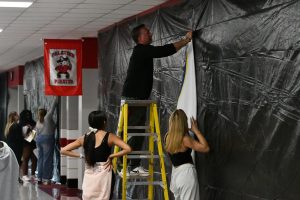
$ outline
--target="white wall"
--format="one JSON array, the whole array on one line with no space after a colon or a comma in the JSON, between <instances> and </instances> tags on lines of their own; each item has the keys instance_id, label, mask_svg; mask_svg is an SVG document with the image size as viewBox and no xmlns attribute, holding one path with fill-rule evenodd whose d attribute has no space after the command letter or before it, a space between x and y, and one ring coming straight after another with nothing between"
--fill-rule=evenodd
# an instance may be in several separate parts
<instances>
[{"instance_id":1,"label":"white wall","mask_svg":"<svg viewBox=\"0 0 300 200\"><path fill-rule=\"evenodd\" d=\"M98 87L98 69L83 69L83 80L82 87L83 93L82 97L79 97L79 116L78 123L79 121L78 127L79 135L81 132L81 135L85 134L88 130L89 125L88 124L88 115L90 112L98 109L98 99L97 95ZM82 184L84 169L84 162L82 162L79 158L78 163L78 188L82 188Z\"/></svg>"},{"instance_id":2,"label":"white wall","mask_svg":"<svg viewBox=\"0 0 300 200\"><path fill-rule=\"evenodd\" d=\"M88 127L89 127L88 122L88 115L91 111L99 109L98 108L98 99L97 95L98 91L98 69L83 69L83 87L82 106L82 128L84 132L87 131Z\"/></svg>"},{"instance_id":3,"label":"white wall","mask_svg":"<svg viewBox=\"0 0 300 200\"><path fill-rule=\"evenodd\" d=\"M88 115L92 110L97 110L98 104L97 92L98 88L98 69L83 69L82 78L83 79L82 86L83 94L82 96L62 97L61 100L61 138L76 139L80 136L84 135L88 130ZM84 169L84 160L61 156L61 173L69 178L78 178L78 188L82 190L82 184ZM81 148L77 151L83 153L83 149Z\"/></svg>"},{"instance_id":4,"label":"white wall","mask_svg":"<svg viewBox=\"0 0 300 200\"><path fill-rule=\"evenodd\" d=\"M24 108L24 100L23 87L24 86L20 85L14 88L9 88L8 91L9 98L8 107L8 114L13 111L17 111L15 112L20 113Z\"/></svg>"}]
</instances>

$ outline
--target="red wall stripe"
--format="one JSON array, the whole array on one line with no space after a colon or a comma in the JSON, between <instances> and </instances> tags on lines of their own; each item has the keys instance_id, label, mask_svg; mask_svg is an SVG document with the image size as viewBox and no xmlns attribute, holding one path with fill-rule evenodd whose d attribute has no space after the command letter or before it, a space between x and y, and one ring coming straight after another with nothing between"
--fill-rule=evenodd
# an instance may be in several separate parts
<instances>
[{"instance_id":1,"label":"red wall stripe","mask_svg":"<svg viewBox=\"0 0 300 200\"><path fill-rule=\"evenodd\" d=\"M69 144L77 140L75 139L67 139L67 144Z\"/></svg>"},{"instance_id":2,"label":"red wall stripe","mask_svg":"<svg viewBox=\"0 0 300 200\"><path fill-rule=\"evenodd\" d=\"M68 143L67 144L67 139L65 138L60 138L60 147L65 147Z\"/></svg>"},{"instance_id":3,"label":"red wall stripe","mask_svg":"<svg viewBox=\"0 0 300 200\"><path fill-rule=\"evenodd\" d=\"M98 68L98 45L97 38L82 38L82 68Z\"/></svg>"},{"instance_id":4,"label":"red wall stripe","mask_svg":"<svg viewBox=\"0 0 300 200\"><path fill-rule=\"evenodd\" d=\"M60 138L60 142L59 140L60 144L61 149L63 147L64 147L69 144L75 141L77 139L70 139L64 138Z\"/></svg>"},{"instance_id":5,"label":"red wall stripe","mask_svg":"<svg viewBox=\"0 0 300 200\"><path fill-rule=\"evenodd\" d=\"M11 69L7 72L8 74L8 87L12 88L13 87L17 87L19 85L23 85L24 68L24 66L18 66L16 67L15 67Z\"/></svg>"}]
</instances>

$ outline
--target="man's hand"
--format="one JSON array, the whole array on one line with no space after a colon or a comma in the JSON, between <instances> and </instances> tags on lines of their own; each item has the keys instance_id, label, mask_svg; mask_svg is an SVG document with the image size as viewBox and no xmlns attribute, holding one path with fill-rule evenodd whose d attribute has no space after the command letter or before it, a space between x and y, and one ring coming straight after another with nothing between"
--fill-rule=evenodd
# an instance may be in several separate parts
<instances>
[{"instance_id":1,"label":"man's hand","mask_svg":"<svg viewBox=\"0 0 300 200\"><path fill-rule=\"evenodd\" d=\"M186 33L185 37L186 41L187 39L189 43L192 39L192 31L190 31Z\"/></svg>"},{"instance_id":2,"label":"man's hand","mask_svg":"<svg viewBox=\"0 0 300 200\"><path fill-rule=\"evenodd\" d=\"M192 39L192 31L188 31L190 32L187 32L185 36L179 41L174 43L173 44L177 52L179 50L184 46L187 45Z\"/></svg>"}]
</instances>

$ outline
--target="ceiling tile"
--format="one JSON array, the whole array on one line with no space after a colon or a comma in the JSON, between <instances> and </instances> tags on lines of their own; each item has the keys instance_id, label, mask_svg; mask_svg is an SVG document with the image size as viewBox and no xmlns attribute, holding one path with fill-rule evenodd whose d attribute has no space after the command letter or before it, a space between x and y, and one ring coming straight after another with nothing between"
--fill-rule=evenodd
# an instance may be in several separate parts
<instances>
[{"instance_id":1,"label":"ceiling tile","mask_svg":"<svg viewBox=\"0 0 300 200\"><path fill-rule=\"evenodd\" d=\"M150 0L152 1L146 0L136 0L130 4L141 5L148 5L153 6L161 4L167 1L165 0Z\"/></svg>"},{"instance_id":2,"label":"ceiling tile","mask_svg":"<svg viewBox=\"0 0 300 200\"><path fill-rule=\"evenodd\" d=\"M133 1L131 0L87 0L83 3L90 3L105 4L118 4L122 5L127 4Z\"/></svg>"},{"instance_id":3,"label":"ceiling tile","mask_svg":"<svg viewBox=\"0 0 300 200\"><path fill-rule=\"evenodd\" d=\"M125 5L113 4L99 4L91 3L87 3L85 4L80 4L76 6L76 8L81 9L92 9L107 10L111 10L116 9Z\"/></svg>"},{"instance_id":4,"label":"ceiling tile","mask_svg":"<svg viewBox=\"0 0 300 200\"><path fill-rule=\"evenodd\" d=\"M56 3L52 3L53 2L49 0L47 3L35 3L30 7L33 8L72 8L78 4L73 4L69 3L71 4L62 3L58 4ZM50 1L51 3L49 3Z\"/></svg>"},{"instance_id":5,"label":"ceiling tile","mask_svg":"<svg viewBox=\"0 0 300 200\"><path fill-rule=\"evenodd\" d=\"M97 37L98 30L105 28L128 17L132 16L164 2L164 0L35 0L31 7L25 9L15 8L0 8L0 28L5 29L0 35L0 70L24 64L43 55L43 43L42 39L79 39L83 37Z\"/></svg>"},{"instance_id":6,"label":"ceiling tile","mask_svg":"<svg viewBox=\"0 0 300 200\"><path fill-rule=\"evenodd\" d=\"M71 10L68 12L73 13L80 13L84 14L89 13L96 13L103 14L108 13L112 10L108 9L104 9L90 8L76 8Z\"/></svg>"},{"instance_id":7,"label":"ceiling tile","mask_svg":"<svg viewBox=\"0 0 300 200\"><path fill-rule=\"evenodd\" d=\"M121 8L124 10L132 10L143 11L151 8L154 6L144 5L131 4L127 4L127 5Z\"/></svg>"},{"instance_id":8,"label":"ceiling tile","mask_svg":"<svg viewBox=\"0 0 300 200\"><path fill-rule=\"evenodd\" d=\"M76 3L74 4L78 3L81 3L85 1L86 0L63 0L64 3ZM51 2L55 3L59 5L61 4L62 0L51 0ZM45 3L49 2L49 0L37 0L37 2L41 3Z\"/></svg>"}]
</instances>

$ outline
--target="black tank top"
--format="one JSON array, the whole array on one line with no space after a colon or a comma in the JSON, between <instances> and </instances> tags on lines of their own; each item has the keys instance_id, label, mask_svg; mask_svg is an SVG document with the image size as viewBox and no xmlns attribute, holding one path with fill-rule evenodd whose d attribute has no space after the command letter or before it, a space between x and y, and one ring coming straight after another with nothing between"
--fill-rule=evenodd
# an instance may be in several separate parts
<instances>
[{"instance_id":1,"label":"black tank top","mask_svg":"<svg viewBox=\"0 0 300 200\"><path fill-rule=\"evenodd\" d=\"M192 150L189 148L184 152L180 152L172 154L168 153L168 154L170 157L172 163L175 167L179 166L183 164L189 163L193 164L193 161L191 155Z\"/></svg>"},{"instance_id":2,"label":"black tank top","mask_svg":"<svg viewBox=\"0 0 300 200\"><path fill-rule=\"evenodd\" d=\"M107 132L102 141L101 144L94 149L94 158L95 162L106 162L108 158L111 153L111 147L109 147L108 142L109 133Z\"/></svg>"},{"instance_id":3,"label":"black tank top","mask_svg":"<svg viewBox=\"0 0 300 200\"><path fill-rule=\"evenodd\" d=\"M174 153L175 154L168 153L169 156L172 163L172 165L176 167L181 165L184 164L188 163L193 164L192 156L191 155L192 149L188 148L186 151L182 152ZM166 139L167 135L166 133L164 140L165 143L166 141Z\"/></svg>"}]
</instances>

